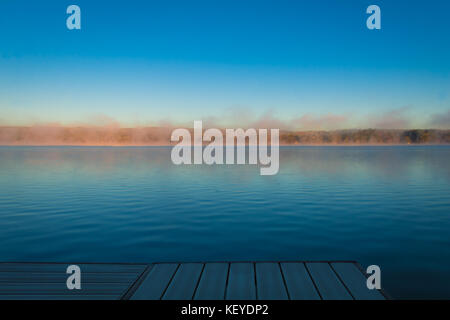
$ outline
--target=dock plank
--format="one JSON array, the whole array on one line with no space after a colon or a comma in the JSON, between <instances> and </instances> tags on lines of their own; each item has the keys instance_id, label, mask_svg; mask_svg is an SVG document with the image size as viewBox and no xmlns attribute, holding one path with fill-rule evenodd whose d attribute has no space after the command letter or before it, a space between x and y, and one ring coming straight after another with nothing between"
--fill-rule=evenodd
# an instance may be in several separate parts
<instances>
[{"instance_id":1,"label":"dock plank","mask_svg":"<svg viewBox=\"0 0 450 320\"><path fill-rule=\"evenodd\" d=\"M165 293L162 298L164 300L189 300L193 299L194 293L201 274L203 268L203 264L199 263L182 263L178 269Z\"/></svg>"},{"instance_id":2,"label":"dock plank","mask_svg":"<svg viewBox=\"0 0 450 320\"><path fill-rule=\"evenodd\" d=\"M155 264L151 270L131 297L131 300L159 300L168 286L174 274L178 267L178 264L174 263L162 263L160 264Z\"/></svg>"},{"instance_id":3,"label":"dock plank","mask_svg":"<svg viewBox=\"0 0 450 320\"><path fill-rule=\"evenodd\" d=\"M96 264L62 263L0 263L0 300L13 299L23 299L27 297L40 300L53 298L58 300L65 299L119 299L138 278L145 268L145 265L113 264ZM81 270L81 290L69 290L65 284L69 275L66 273L67 267L72 264L78 265Z\"/></svg>"},{"instance_id":4,"label":"dock plank","mask_svg":"<svg viewBox=\"0 0 450 320\"><path fill-rule=\"evenodd\" d=\"M336 275L331 267L328 263L314 262L306 263L306 266L310 273L315 284L316 285L321 296L325 300L349 300L353 299L352 297Z\"/></svg>"},{"instance_id":5,"label":"dock plank","mask_svg":"<svg viewBox=\"0 0 450 320\"><path fill-rule=\"evenodd\" d=\"M285 279L287 288L291 300L320 300L320 297L314 285L312 280L307 271L304 264L297 262L287 262L281 264L282 271Z\"/></svg>"},{"instance_id":6,"label":"dock plank","mask_svg":"<svg viewBox=\"0 0 450 320\"><path fill-rule=\"evenodd\" d=\"M385 297L377 290L368 290L366 283L366 278L354 263L331 263L332 266L337 273L350 291L355 299L360 300L385 300Z\"/></svg>"},{"instance_id":7,"label":"dock plank","mask_svg":"<svg viewBox=\"0 0 450 320\"><path fill-rule=\"evenodd\" d=\"M0 295L13 294L51 294L76 295L97 294L101 295L106 293L119 295L125 292L128 288L130 284L104 283L82 283L80 290L67 290L66 281L58 283L4 283L0 284Z\"/></svg>"},{"instance_id":8,"label":"dock plank","mask_svg":"<svg viewBox=\"0 0 450 320\"><path fill-rule=\"evenodd\" d=\"M262 262L221 262L129 264L89 263L11 263L0 262L0 300L101 300L105 299L112 300L122 299L149 300L169 299L186 300L194 299L199 300L244 300L265 299L269 300L288 299L305 299L309 300L326 299L371 299L386 299L384 293L379 290L369 290L366 286L366 277L355 263L351 261L308 262L300 261ZM70 264L81 266L81 290L68 290L66 286L67 275L66 270Z\"/></svg>"},{"instance_id":9,"label":"dock plank","mask_svg":"<svg viewBox=\"0 0 450 320\"><path fill-rule=\"evenodd\" d=\"M21 295L1 295L0 300L118 300L121 298L116 295L25 295L19 294Z\"/></svg>"},{"instance_id":10,"label":"dock plank","mask_svg":"<svg viewBox=\"0 0 450 320\"><path fill-rule=\"evenodd\" d=\"M44 273L48 273L63 272L65 273L68 266L73 264L79 266L82 273L128 273L143 272L147 266L144 264L133 265L127 264L96 264L74 263L4 263L0 263L0 272L7 272Z\"/></svg>"},{"instance_id":11,"label":"dock plank","mask_svg":"<svg viewBox=\"0 0 450 320\"><path fill-rule=\"evenodd\" d=\"M273 263L270 262L266 263L255 263L256 271L256 279L257 295L258 299L265 300L287 300L288 296L281 271L278 263Z\"/></svg>"},{"instance_id":12,"label":"dock plank","mask_svg":"<svg viewBox=\"0 0 450 320\"><path fill-rule=\"evenodd\" d=\"M0 272L0 283L15 283L19 282L24 283L54 283L65 282L68 276L65 272L53 273L41 273L9 272ZM81 278L82 283L128 283L133 282L137 279L138 273L100 273L82 273Z\"/></svg>"},{"instance_id":13,"label":"dock plank","mask_svg":"<svg viewBox=\"0 0 450 320\"><path fill-rule=\"evenodd\" d=\"M237 263L231 263L229 273L228 286L226 290L226 300L256 300L256 289L254 267L253 263L243 263L239 262Z\"/></svg>"},{"instance_id":14,"label":"dock plank","mask_svg":"<svg viewBox=\"0 0 450 320\"><path fill-rule=\"evenodd\" d=\"M225 297L225 292L226 286L229 267L229 263L206 263L198 287L196 291L194 299L197 300L223 300Z\"/></svg>"}]
</instances>

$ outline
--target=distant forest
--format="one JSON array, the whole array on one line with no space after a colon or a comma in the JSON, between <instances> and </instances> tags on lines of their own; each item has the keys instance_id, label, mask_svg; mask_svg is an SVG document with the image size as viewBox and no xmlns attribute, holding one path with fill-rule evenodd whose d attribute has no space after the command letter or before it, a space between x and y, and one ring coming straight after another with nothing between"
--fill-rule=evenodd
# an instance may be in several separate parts
<instances>
[{"instance_id":1,"label":"distant forest","mask_svg":"<svg viewBox=\"0 0 450 320\"><path fill-rule=\"evenodd\" d=\"M171 128L145 127L134 128L104 127L68 127L56 126L8 127L0 127L0 145L125 145L168 145L175 144L170 142ZM450 130L418 129L412 130L359 129L361 130L312 131L280 131L280 145L343 145L386 144L450 144Z\"/></svg>"},{"instance_id":2,"label":"distant forest","mask_svg":"<svg viewBox=\"0 0 450 320\"><path fill-rule=\"evenodd\" d=\"M317 131L293 132L284 132L280 134L280 144L450 144L450 130L417 129L411 130L395 130L373 129L362 129L358 130Z\"/></svg>"}]
</instances>

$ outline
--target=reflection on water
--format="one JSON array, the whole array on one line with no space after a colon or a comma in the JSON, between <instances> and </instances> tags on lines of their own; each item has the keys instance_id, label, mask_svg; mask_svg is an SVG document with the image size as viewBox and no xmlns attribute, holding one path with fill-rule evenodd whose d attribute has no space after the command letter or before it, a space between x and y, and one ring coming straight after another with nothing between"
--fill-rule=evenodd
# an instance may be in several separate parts
<instances>
[{"instance_id":1,"label":"reflection on water","mask_svg":"<svg viewBox=\"0 0 450 320\"><path fill-rule=\"evenodd\" d=\"M395 297L445 297L450 298L450 236L450 147L410 147L288 147L280 149L280 172L274 176L260 176L258 166L229 165L217 166L174 166L170 160L170 148L34 147L0 147L0 261L66 261L129 262L220 260L357 259L364 265L377 264L381 266L383 286Z\"/></svg>"}]
</instances>

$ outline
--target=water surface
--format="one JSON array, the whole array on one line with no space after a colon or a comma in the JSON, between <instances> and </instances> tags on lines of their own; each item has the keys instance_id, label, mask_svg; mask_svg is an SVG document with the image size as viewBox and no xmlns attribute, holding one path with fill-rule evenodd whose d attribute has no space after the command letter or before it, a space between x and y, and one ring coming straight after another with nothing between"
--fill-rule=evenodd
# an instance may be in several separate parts
<instances>
[{"instance_id":1,"label":"water surface","mask_svg":"<svg viewBox=\"0 0 450 320\"><path fill-rule=\"evenodd\" d=\"M364 266L375 264L381 266L383 287L395 298L450 298L450 147L418 146L406 147L285 147L280 150L280 172L274 176L260 176L258 166L229 165L215 166L174 166L170 160L170 148L56 147L0 147L0 261L53 261L122 262L243 260L357 260Z\"/></svg>"}]
</instances>

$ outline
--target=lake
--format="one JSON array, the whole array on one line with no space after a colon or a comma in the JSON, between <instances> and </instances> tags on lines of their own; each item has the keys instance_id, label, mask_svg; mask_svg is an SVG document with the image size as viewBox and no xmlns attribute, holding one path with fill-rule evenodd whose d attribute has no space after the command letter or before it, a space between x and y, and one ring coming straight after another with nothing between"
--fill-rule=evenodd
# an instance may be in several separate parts
<instances>
[{"instance_id":1,"label":"lake","mask_svg":"<svg viewBox=\"0 0 450 320\"><path fill-rule=\"evenodd\" d=\"M170 147L0 147L0 261L154 262L171 261L258 260L357 260L365 267L372 264L380 265L382 285L393 298L450 298L450 146L363 146L357 147L281 147L280 152L280 169L276 176L261 176L256 165L174 166L170 159Z\"/></svg>"}]
</instances>

